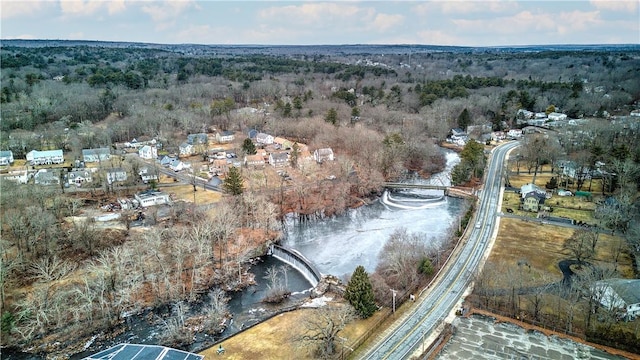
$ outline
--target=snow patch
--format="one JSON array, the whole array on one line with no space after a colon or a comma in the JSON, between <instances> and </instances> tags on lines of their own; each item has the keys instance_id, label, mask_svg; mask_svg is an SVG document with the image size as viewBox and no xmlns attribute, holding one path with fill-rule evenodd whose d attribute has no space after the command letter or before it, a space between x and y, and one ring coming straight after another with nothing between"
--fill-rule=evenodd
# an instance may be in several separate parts
<instances>
[{"instance_id":1,"label":"snow patch","mask_svg":"<svg viewBox=\"0 0 640 360\"><path fill-rule=\"evenodd\" d=\"M334 299L331 297L323 296L321 297L315 298L301 305L301 307L314 308L318 308L327 305L327 301L328 303Z\"/></svg>"}]
</instances>

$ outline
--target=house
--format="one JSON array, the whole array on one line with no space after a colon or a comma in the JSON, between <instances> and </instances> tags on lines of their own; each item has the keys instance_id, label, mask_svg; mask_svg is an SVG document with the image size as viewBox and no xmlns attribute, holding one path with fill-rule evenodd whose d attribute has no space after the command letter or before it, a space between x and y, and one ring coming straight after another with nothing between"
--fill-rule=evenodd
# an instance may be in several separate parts
<instances>
[{"instance_id":1,"label":"house","mask_svg":"<svg viewBox=\"0 0 640 360\"><path fill-rule=\"evenodd\" d=\"M169 168L174 171L177 172L191 167L190 166L188 163L183 162L176 158L169 164Z\"/></svg>"},{"instance_id":2,"label":"house","mask_svg":"<svg viewBox=\"0 0 640 360\"><path fill-rule=\"evenodd\" d=\"M285 166L288 164L289 156L286 152L282 152L278 153L271 153L269 156L269 164L274 167L280 167Z\"/></svg>"},{"instance_id":3,"label":"house","mask_svg":"<svg viewBox=\"0 0 640 360\"><path fill-rule=\"evenodd\" d=\"M208 145L209 140L208 139L208 135L205 133L198 133L196 134L189 134L187 137L187 143L193 145L198 145L202 144L203 145Z\"/></svg>"},{"instance_id":4,"label":"house","mask_svg":"<svg viewBox=\"0 0 640 360\"><path fill-rule=\"evenodd\" d=\"M2 178L5 180L11 181L15 182L19 184L27 184L28 182L31 177L27 170L26 169L22 171L17 171L9 172L9 174Z\"/></svg>"},{"instance_id":5,"label":"house","mask_svg":"<svg viewBox=\"0 0 640 360\"><path fill-rule=\"evenodd\" d=\"M122 168L110 168L106 170L106 179L108 184L112 184L115 182L123 182L127 180L127 171Z\"/></svg>"},{"instance_id":6,"label":"house","mask_svg":"<svg viewBox=\"0 0 640 360\"><path fill-rule=\"evenodd\" d=\"M465 136L467 136L466 135L465 131L459 128L455 128L451 129L451 137L454 138L459 138Z\"/></svg>"},{"instance_id":7,"label":"house","mask_svg":"<svg viewBox=\"0 0 640 360\"><path fill-rule=\"evenodd\" d=\"M546 191L543 189L534 184L529 183L522 186L520 190L521 197L523 198L528 194L534 192L538 194L546 197Z\"/></svg>"},{"instance_id":8,"label":"house","mask_svg":"<svg viewBox=\"0 0 640 360\"><path fill-rule=\"evenodd\" d=\"M279 137L275 137L273 141L273 143L277 144L282 149L291 149L293 145L293 142L290 141L285 138Z\"/></svg>"},{"instance_id":9,"label":"house","mask_svg":"<svg viewBox=\"0 0 640 360\"><path fill-rule=\"evenodd\" d=\"M85 168L86 169L74 169L70 171L67 175L67 180L70 185L74 185L78 187L82 186L83 183L92 183L92 176L91 171Z\"/></svg>"},{"instance_id":10,"label":"house","mask_svg":"<svg viewBox=\"0 0 640 360\"><path fill-rule=\"evenodd\" d=\"M157 148L154 146L149 145L145 145L138 150L138 154L140 158L147 159L153 159L157 158Z\"/></svg>"},{"instance_id":11,"label":"house","mask_svg":"<svg viewBox=\"0 0 640 360\"><path fill-rule=\"evenodd\" d=\"M134 198L139 202L140 206L145 207L153 206L157 205L170 204L170 196L167 194L159 191L153 190L147 190L149 191L142 192L134 195Z\"/></svg>"},{"instance_id":12,"label":"house","mask_svg":"<svg viewBox=\"0 0 640 360\"><path fill-rule=\"evenodd\" d=\"M169 156L165 156L160 159L160 164L165 167L169 167L169 165L177 158Z\"/></svg>"},{"instance_id":13,"label":"house","mask_svg":"<svg viewBox=\"0 0 640 360\"><path fill-rule=\"evenodd\" d=\"M333 161L334 159L334 154L331 148L323 148L315 150L313 155L314 159L317 163L321 163L324 161Z\"/></svg>"},{"instance_id":14,"label":"house","mask_svg":"<svg viewBox=\"0 0 640 360\"><path fill-rule=\"evenodd\" d=\"M229 168L229 164L227 160L225 159L215 159L217 160L213 160L212 164L210 167L209 171L215 174L222 175L222 174L226 174Z\"/></svg>"},{"instance_id":15,"label":"house","mask_svg":"<svg viewBox=\"0 0 640 360\"><path fill-rule=\"evenodd\" d=\"M194 154L195 153L195 149L194 145L187 142L183 142L183 143L179 145L179 154L183 156L189 156Z\"/></svg>"},{"instance_id":16,"label":"house","mask_svg":"<svg viewBox=\"0 0 640 360\"><path fill-rule=\"evenodd\" d=\"M4 166L11 165L14 161L13 154L11 150L8 150L4 151L0 151L0 166Z\"/></svg>"},{"instance_id":17,"label":"house","mask_svg":"<svg viewBox=\"0 0 640 360\"><path fill-rule=\"evenodd\" d=\"M593 284L591 288L594 292L596 296L596 300L605 308L609 310L619 309L625 318L632 319L640 315L640 279L629 279L614 278L597 281Z\"/></svg>"},{"instance_id":18,"label":"house","mask_svg":"<svg viewBox=\"0 0 640 360\"><path fill-rule=\"evenodd\" d=\"M263 156L257 154L255 155L249 155L245 156L244 163L248 166L252 166L256 167L265 165L265 160Z\"/></svg>"},{"instance_id":19,"label":"house","mask_svg":"<svg viewBox=\"0 0 640 360\"><path fill-rule=\"evenodd\" d=\"M506 135L505 132L501 131L495 131L491 133L491 140L494 141L500 141L506 139Z\"/></svg>"},{"instance_id":20,"label":"house","mask_svg":"<svg viewBox=\"0 0 640 360\"><path fill-rule=\"evenodd\" d=\"M142 167L141 169L140 167L138 174L141 178L141 179L145 184L151 181L158 181L159 177L157 172L155 168L147 167Z\"/></svg>"},{"instance_id":21,"label":"house","mask_svg":"<svg viewBox=\"0 0 640 360\"><path fill-rule=\"evenodd\" d=\"M34 176L34 183L37 185L42 185L46 186L53 185L60 185L60 172L56 169L39 169Z\"/></svg>"},{"instance_id":22,"label":"house","mask_svg":"<svg viewBox=\"0 0 640 360\"><path fill-rule=\"evenodd\" d=\"M250 139L255 140L259 132L257 130L253 129L252 129L248 131L247 135Z\"/></svg>"},{"instance_id":23,"label":"house","mask_svg":"<svg viewBox=\"0 0 640 360\"><path fill-rule=\"evenodd\" d=\"M271 135L264 133L258 133L255 138L256 142L260 144L269 145L274 143L274 139L276 139Z\"/></svg>"},{"instance_id":24,"label":"house","mask_svg":"<svg viewBox=\"0 0 640 360\"><path fill-rule=\"evenodd\" d=\"M535 191L532 191L525 195L522 205L523 210L528 211L537 212L541 210L543 205L546 198L544 195L542 195Z\"/></svg>"},{"instance_id":25,"label":"house","mask_svg":"<svg viewBox=\"0 0 640 360\"><path fill-rule=\"evenodd\" d=\"M521 129L510 129L507 133L507 138L514 139L516 139L522 137L523 134Z\"/></svg>"},{"instance_id":26,"label":"house","mask_svg":"<svg viewBox=\"0 0 640 360\"><path fill-rule=\"evenodd\" d=\"M26 160L30 162L31 165L41 165L60 164L64 162L63 151L60 149L56 150L52 150L44 151L33 150L26 154Z\"/></svg>"},{"instance_id":27,"label":"house","mask_svg":"<svg viewBox=\"0 0 640 360\"><path fill-rule=\"evenodd\" d=\"M105 161L110 159L111 154L109 148L96 148L94 149L82 149L82 155L84 163L100 162Z\"/></svg>"},{"instance_id":28,"label":"house","mask_svg":"<svg viewBox=\"0 0 640 360\"><path fill-rule=\"evenodd\" d=\"M547 118L552 121L562 121L567 119L567 115L565 114L554 112L552 112L547 115Z\"/></svg>"},{"instance_id":29,"label":"house","mask_svg":"<svg viewBox=\"0 0 640 360\"><path fill-rule=\"evenodd\" d=\"M522 119L529 119L533 118L535 114L531 111L529 111L525 109L519 109L516 114L517 118Z\"/></svg>"},{"instance_id":30,"label":"house","mask_svg":"<svg viewBox=\"0 0 640 360\"><path fill-rule=\"evenodd\" d=\"M231 142L234 140L235 136L233 132L231 131L223 131L221 132L217 132L216 135L216 139L218 143L226 143Z\"/></svg>"}]
</instances>

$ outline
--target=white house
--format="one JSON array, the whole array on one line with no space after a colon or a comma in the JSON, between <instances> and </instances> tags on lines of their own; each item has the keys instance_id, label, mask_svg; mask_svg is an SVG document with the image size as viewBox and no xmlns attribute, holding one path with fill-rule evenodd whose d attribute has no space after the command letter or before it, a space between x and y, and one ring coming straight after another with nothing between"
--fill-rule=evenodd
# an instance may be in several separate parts
<instances>
[{"instance_id":1,"label":"white house","mask_svg":"<svg viewBox=\"0 0 640 360\"><path fill-rule=\"evenodd\" d=\"M70 185L74 185L80 187L84 183L92 183L92 176L91 172L87 169L74 169L67 174L67 180Z\"/></svg>"},{"instance_id":2,"label":"white house","mask_svg":"<svg viewBox=\"0 0 640 360\"><path fill-rule=\"evenodd\" d=\"M619 309L625 317L632 319L640 315L640 279L628 279L614 278L597 281L592 286L592 290L596 296L596 300L605 308L609 310Z\"/></svg>"},{"instance_id":3,"label":"white house","mask_svg":"<svg viewBox=\"0 0 640 360\"><path fill-rule=\"evenodd\" d=\"M231 142L234 140L235 136L233 132L231 131L223 131L221 132L217 132L216 135L216 139L218 143L226 143Z\"/></svg>"},{"instance_id":4,"label":"white house","mask_svg":"<svg viewBox=\"0 0 640 360\"><path fill-rule=\"evenodd\" d=\"M185 156L189 156L193 154L195 150L194 145L187 142L185 142L179 145L179 154Z\"/></svg>"},{"instance_id":5,"label":"white house","mask_svg":"<svg viewBox=\"0 0 640 360\"><path fill-rule=\"evenodd\" d=\"M546 191L543 189L534 184L529 183L529 184L522 185L520 192L521 192L521 198L525 198L527 194L534 192L539 195L544 196L542 197L546 196Z\"/></svg>"},{"instance_id":6,"label":"white house","mask_svg":"<svg viewBox=\"0 0 640 360\"><path fill-rule=\"evenodd\" d=\"M548 119L552 121L560 121L565 120L567 119L567 115L565 114L554 112L548 114Z\"/></svg>"},{"instance_id":7,"label":"white house","mask_svg":"<svg viewBox=\"0 0 640 360\"><path fill-rule=\"evenodd\" d=\"M157 148L154 146L149 145L145 145L138 150L138 154L140 158L147 159L156 159L157 157Z\"/></svg>"},{"instance_id":8,"label":"white house","mask_svg":"<svg viewBox=\"0 0 640 360\"><path fill-rule=\"evenodd\" d=\"M188 163L183 162L178 159L174 159L169 165L169 168L174 171L177 172L191 167L190 166Z\"/></svg>"},{"instance_id":9,"label":"white house","mask_svg":"<svg viewBox=\"0 0 640 360\"><path fill-rule=\"evenodd\" d=\"M56 150L51 150L43 151L33 150L26 154L26 160L30 162L31 165L39 165L60 164L64 162L63 150L60 149Z\"/></svg>"},{"instance_id":10,"label":"white house","mask_svg":"<svg viewBox=\"0 0 640 360\"><path fill-rule=\"evenodd\" d=\"M6 150L8 151L0 151L0 166L4 166L11 165L14 161L14 159L13 154L11 150Z\"/></svg>"},{"instance_id":11,"label":"white house","mask_svg":"<svg viewBox=\"0 0 640 360\"><path fill-rule=\"evenodd\" d=\"M82 149L82 153L83 161L86 163L99 162L109 160L111 155L109 148L96 148L94 149Z\"/></svg>"},{"instance_id":12,"label":"white house","mask_svg":"<svg viewBox=\"0 0 640 360\"><path fill-rule=\"evenodd\" d=\"M324 161L333 161L334 159L334 154L332 149L330 148L322 148L314 151L313 157L316 162L321 163Z\"/></svg>"},{"instance_id":13,"label":"white house","mask_svg":"<svg viewBox=\"0 0 640 360\"><path fill-rule=\"evenodd\" d=\"M141 178L141 179L145 184L151 181L155 181L159 180L157 172L154 168L146 167L142 167L141 169L140 167L138 174Z\"/></svg>"},{"instance_id":14,"label":"white house","mask_svg":"<svg viewBox=\"0 0 640 360\"><path fill-rule=\"evenodd\" d=\"M123 182L127 180L127 172L122 168L111 168L106 170L106 174L107 184L111 184L115 182Z\"/></svg>"},{"instance_id":15,"label":"white house","mask_svg":"<svg viewBox=\"0 0 640 360\"><path fill-rule=\"evenodd\" d=\"M518 138L522 137L522 133L523 134L521 129L510 129L507 133L507 137L510 138Z\"/></svg>"},{"instance_id":16,"label":"white house","mask_svg":"<svg viewBox=\"0 0 640 360\"><path fill-rule=\"evenodd\" d=\"M269 145L274 143L275 138L271 135L264 133L258 133L255 138L256 142L262 144Z\"/></svg>"},{"instance_id":17,"label":"white house","mask_svg":"<svg viewBox=\"0 0 640 360\"><path fill-rule=\"evenodd\" d=\"M286 152L282 152L278 153L271 153L269 156L269 164L274 167L280 167L285 166L288 164L289 156Z\"/></svg>"},{"instance_id":18,"label":"white house","mask_svg":"<svg viewBox=\"0 0 640 360\"><path fill-rule=\"evenodd\" d=\"M159 191L149 190L144 192L140 193L134 195L134 197L139 203L143 207L147 207L156 205L169 204L170 202L170 198L168 194Z\"/></svg>"}]
</instances>

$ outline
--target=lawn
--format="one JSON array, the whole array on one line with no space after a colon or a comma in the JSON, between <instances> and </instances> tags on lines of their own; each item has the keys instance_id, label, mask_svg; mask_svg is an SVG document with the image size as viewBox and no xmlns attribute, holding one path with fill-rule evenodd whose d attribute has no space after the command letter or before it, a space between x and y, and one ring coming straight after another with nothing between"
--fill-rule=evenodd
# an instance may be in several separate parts
<instances>
[{"instance_id":1,"label":"lawn","mask_svg":"<svg viewBox=\"0 0 640 360\"><path fill-rule=\"evenodd\" d=\"M222 342L225 351L224 355L217 355L217 345L201 352L206 358L236 359L315 359L311 348L307 347L296 341L295 337L305 332L305 320L317 309L305 308L295 310L278 315L238 334ZM340 337L347 339L345 349L345 358L351 351L352 345L360 336L380 323L388 313L387 309L378 312L368 319L360 319L350 322L345 329L339 333ZM339 343L338 348L342 351Z\"/></svg>"},{"instance_id":2,"label":"lawn","mask_svg":"<svg viewBox=\"0 0 640 360\"><path fill-rule=\"evenodd\" d=\"M520 261L524 260L534 269L552 274L559 280L562 275L557 265L560 260L572 258L567 251L562 250L563 242L573 234L574 229L533 222L527 222L523 220L506 218L501 218L499 232L491 253L488 262L499 263L516 264ZM603 265L614 265L613 257L615 253L615 247L624 246L624 240L616 236L600 234L596 249L596 255L592 262ZM619 258L617 267L623 277L632 276L631 258L624 252Z\"/></svg>"}]
</instances>

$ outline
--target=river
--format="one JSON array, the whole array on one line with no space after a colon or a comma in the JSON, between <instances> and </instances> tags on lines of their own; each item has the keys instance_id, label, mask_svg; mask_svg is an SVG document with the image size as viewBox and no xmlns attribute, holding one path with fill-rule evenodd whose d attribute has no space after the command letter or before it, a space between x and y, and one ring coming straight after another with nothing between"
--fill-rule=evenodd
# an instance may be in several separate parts
<instances>
[{"instance_id":1,"label":"river","mask_svg":"<svg viewBox=\"0 0 640 360\"><path fill-rule=\"evenodd\" d=\"M464 200L443 196L443 191L433 190L401 191L385 192L382 198L369 205L350 210L346 214L319 221L299 222L292 217L288 219L283 244L299 251L315 264L322 274L330 274L343 278L353 272L358 265L363 265L368 272L374 271L378 261L378 255L390 235L398 228L406 228L409 232L422 234L429 245L436 248L440 247L445 231L458 219L464 207ZM458 154L449 150L443 150L446 158L446 167L444 171L435 175L428 180L415 178L409 182L450 186L449 175L452 169L460 160Z\"/></svg>"}]
</instances>

